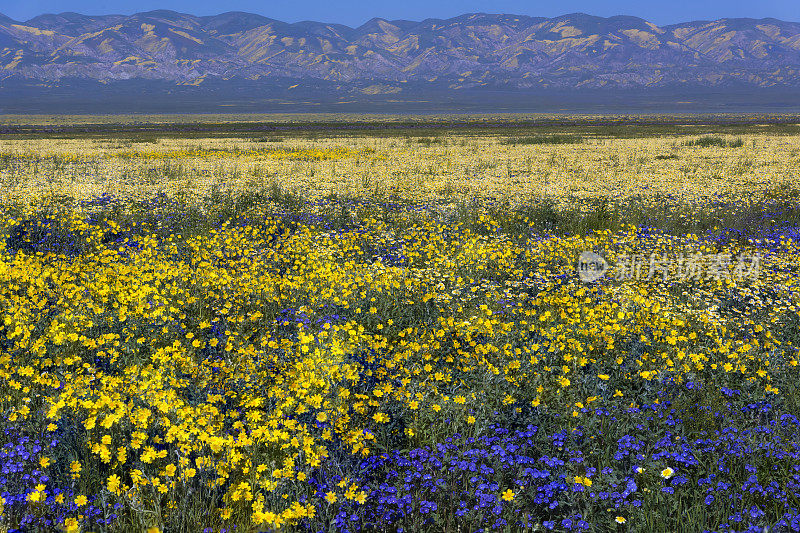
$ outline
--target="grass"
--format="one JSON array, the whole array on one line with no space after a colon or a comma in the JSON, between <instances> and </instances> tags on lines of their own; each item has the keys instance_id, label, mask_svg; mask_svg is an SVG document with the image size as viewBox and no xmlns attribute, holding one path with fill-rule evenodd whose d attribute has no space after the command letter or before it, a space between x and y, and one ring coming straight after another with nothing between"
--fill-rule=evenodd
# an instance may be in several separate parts
<instances>
[{"instance_id":1,"label":"grass","mask_svg":"<svg viewBox=\"0 0 800 533\"><path fill-rule=\"evenodd\" d=\"M576 135L553 134L549 135L536 135L506 138L502 142L503 144L516 145L527 145L550 144L575 144L583 142L583 137Z\"/></svg>"}]
</instances>

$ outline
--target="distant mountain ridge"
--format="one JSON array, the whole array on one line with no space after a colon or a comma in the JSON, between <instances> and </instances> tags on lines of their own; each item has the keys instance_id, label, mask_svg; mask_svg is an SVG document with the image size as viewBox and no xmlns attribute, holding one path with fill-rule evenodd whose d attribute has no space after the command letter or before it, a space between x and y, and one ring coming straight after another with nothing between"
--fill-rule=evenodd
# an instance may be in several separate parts
<instances>
[{"instance_id":1,"label":"distant mountain ridge","mask_svg":"<svg viewBox=\"0 0 800 533\"><path fill-rule=\"evenodd\" d=\"M118 80L159 80L178 85L200 85L211 79L218 81L323 80L367 94L401 94L406 83L427 83L451 90L487 87L508 90L571 88L632 88L689 86L800 87L800 23L770 19L738 18L688 22L661 27L634 16L599 17L578 13L549 18L518 15L473 13L444 20L430 19L419 21L373 19L356 28L311 21L290 24L251 13L229 12L214 16L196 16L164 10L133 14L92 16L71 13L41 15L21 23L0 13L0 84L13 80L55 84L66 79L106 83Z\"/></svg>"}]
</instances>

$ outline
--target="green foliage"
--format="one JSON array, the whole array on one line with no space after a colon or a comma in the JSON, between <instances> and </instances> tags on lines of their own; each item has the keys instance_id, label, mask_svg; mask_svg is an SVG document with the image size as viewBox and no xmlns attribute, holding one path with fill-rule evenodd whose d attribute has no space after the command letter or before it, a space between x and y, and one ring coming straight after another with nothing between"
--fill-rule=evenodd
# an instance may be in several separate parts
<instances>
[{"instance_id":1,"label":"green foliage","mask_svg":"<svg viewBox=\"0 0 800 533\"><path fill-rule=\"evenodd\" d=\"M743 146L743 141L740 137L733 140L729 140L723 137L711 135L709 136L705 136L683 142L684 146L710 147L735 148Z\"/></svg>"},{"instance_id":2,"label":"green foliage","mask_svg":"<svg viewBox=\"0 0 800 533\"><path fill-rule=\"evenodd\" d=\"M429 146L436 144L443 144L444 140L438 136L436 137L419 137L415 138L415 142L420 145Z\"/></svg>"}]
</instances>

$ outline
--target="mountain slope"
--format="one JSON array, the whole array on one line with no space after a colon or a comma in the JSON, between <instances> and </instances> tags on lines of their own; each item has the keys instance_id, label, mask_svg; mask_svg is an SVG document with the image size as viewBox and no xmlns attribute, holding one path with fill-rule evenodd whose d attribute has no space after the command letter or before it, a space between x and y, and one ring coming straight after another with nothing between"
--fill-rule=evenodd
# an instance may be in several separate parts
<instances>
[{"instance_id":1,"label":"mountain slope","mask_svg":"<svg viewBox=\"0 0 800 533\"><path fill-rule=\"evenodd\" d=\"M160 80L178 84L200 84L211 77L226 80L262 80L271 79L324 80L381 92L402 92L402 83L425 82L452 89L487 87L507 89L669 87L674 85L776 87L800 87L800 24L772 19L727 19L689 22L660 27L638 17L620 16L606 18L577 13L552 18L474 13L451 18L418 21L373 19L356 28L310 21L291 24L239 11L200 17L162 9L133 15L90 16L73 13L39 16L20 23L0 14L0 78L53 84L68 78L104 82L133 79Z\"/></svg>"}]
</instances>

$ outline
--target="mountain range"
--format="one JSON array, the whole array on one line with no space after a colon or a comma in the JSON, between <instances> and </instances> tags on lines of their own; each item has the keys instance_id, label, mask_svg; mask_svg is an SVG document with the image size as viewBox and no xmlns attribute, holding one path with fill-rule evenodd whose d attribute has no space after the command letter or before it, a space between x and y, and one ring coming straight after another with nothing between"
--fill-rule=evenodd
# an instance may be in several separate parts
<instances>
[{"instance_id":1,"label":"mountain range","mask_svg":"<svg viewBox=\"0 0 800 533\"><path fill-rule=\"evenodd\" d=\"M550 18L505 14L471 13L452 18L417 21L373 19L356 28L313 21L287 23L250 13L230 12L214 16L196 16L164 10L127 15L88 16L75 13L47 14L18 22L0 13L0 87L49 87L136 82L138 87L213 86L217 92L226 86L262 87L288 95L303 84L323 87L342 100L348 95L396 97L433 90L454 92L481 88L510 91L582 89L747 88L800 88L800 23L771 19L726 18L713 21L696 21L660 26L633 16L600 17L577 13Z\"/></svg>"}]
</instances>

